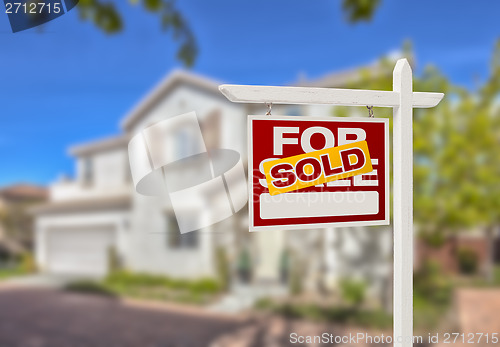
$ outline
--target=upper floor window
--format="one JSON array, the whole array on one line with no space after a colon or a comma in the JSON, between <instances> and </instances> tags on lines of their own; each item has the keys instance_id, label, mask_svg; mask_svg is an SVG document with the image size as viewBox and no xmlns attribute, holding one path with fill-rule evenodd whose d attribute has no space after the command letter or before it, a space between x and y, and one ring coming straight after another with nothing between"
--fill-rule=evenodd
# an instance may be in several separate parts
<instances>
[{"instance_id":1,"label":"upper floor window","mask_svg":"<svg viewBox=\"0 0 500 347\"><path fill-rule=\"evenodd\" d=\"M188 233L182 234L180 232L176 218L174 214L166 214L167 239L168 247L172 249L188 249L197 248L199 243L199 231L193 231Z\"/></svg>"},{"instance_id":2,"label":"upper floor window","mask_svg":"<svg viewBox=\"0 0 500 347\"><path fill-rule=\"evenodd\" d=\"M129 183L132 182L132 175L129 161L127 160L125 160L125 183Z\"/></svg>"},{"instance_id":3,"label":"upper floor window","mask_svg":"<svg viewBox=\"0 0 500 347\"><path fill-rule=\"evenodd\" d=\"M87 157L83 159L83 183L86 185L90 185L93 183L94 177L94 171L93 162L92 158Z\"/></svg>"},{"instance_id":4,"label":"upper floor window","mask_svg":"<svg viewBox=\"0 0 500 347\"><path fill-rule=\"evenodd\" d=\"M216 149L220 147L221 131L221 112L219 109L215 109L211 112L210 112L202 122L201 125L206 146L208 150Z\"/></svg>"},{"instance_id":5,"label":"upper floor window","mask_svg":"<svg viewBox=\"0 0 500 347\"><path fill-rule=\"evenodd\" d=\"M193 152L193 148L195 144L196 139L195 139L191 137L188 131L180 129L177 134L176 139L177 143L176 143L175 147L180 158L184 158L188 156L189 156L189 154Z\"/></svg>"}]
</instances>

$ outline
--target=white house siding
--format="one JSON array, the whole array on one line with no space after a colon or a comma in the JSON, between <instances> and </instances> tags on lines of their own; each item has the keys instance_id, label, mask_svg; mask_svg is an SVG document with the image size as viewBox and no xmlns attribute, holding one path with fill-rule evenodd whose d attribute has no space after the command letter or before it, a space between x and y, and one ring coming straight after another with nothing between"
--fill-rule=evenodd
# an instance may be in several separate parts
<instances>
[{"instance_id":1,"label":"white house siding","mask_svg":"<svg viewBox=\"0 0 500 347\"><path fill-rule=\"evenodd\" d=\"M325 255L325 264L326 285L331 289L338 287L338 282L343 278L349 278L366 281L370 296L379 297L387 293L387 286L390 281L391 270L392 244L392 229L389 227L351 227L349 228L342 227L338 228L329 228L324 233L323 251Z\"/></svg>"},{"instance_id":2,"label":"white house siding","mask_svg":"<svg viewBox=\"0 0 500 347\"><path fill-rule=\"evenodd\" d=\"M214 255L214 235L212 227L198 231L198 246L194 248L170 248L168 241L167 216L171 210L168 197L148 197L134 194L133 198L132 227L132 233L131 238L133 246L130 252L130 266L132 270L145 272L160 273L175 277L194 278L215 276ZM136 124L130 133L140 132L143 128L162 120L195 110L202 126L207 117L216 112L220 115L219 148L233 149L242 154L246 163L246 114L243 106L231 104L222 97L190 85L180 84Z\"/></svg>"},{"instance_id":3,"label":"white house siding","mask_svg":"<svg viewBox=\"0 0 500 347\"><path fill-rule=\"evenodd\" d=\"M48 255L50 233L54 231L61 232L67 231L69 233L75 230L81 231L84 230L109 230L113 235L112 244L126 265L128 250L130 246L128 237L129 231L129 213L126 211L108 211L106 212L82 213L60 214L51 214L39 215L36 220L35 247L35 254L37 263L41 271L49 272L49 253Z\"/></svg>"},{"instance_id":4,"label":"white house siding","mask_svg":"<svg viewBox=\"0 0 500 347\"><path fill-rule=\"evenodd\" d=\"M119 149L97 154L92 157L94 172L94 181L93 183L97 189L105 189L122 186L126 183L131 181L129 172L128 153L126 148L121 148Z\"/></svg>"},{"instance_id":5,"label":"white house siding","mask_svg":"<svg viewBox=\"0 0 500 347\"><path fill-rule=\"evenodd\" d=\"M79 199L119 196L130 195L131 191L133 187L131 182L127 147L120 148L93 153L81 158L77 158L76 163L76 180L67 182L63 181L54 183L51 187L50 192L50 200L54 202ZM89 183L84 182L84 162L89 159L92 162L93 180Z\"/></svg>"},{"instance_id":6,"label":"white house siding","mask_svg":"<svg viewBox=\"0 0 500 347\"><path fill-rule=\"evenodd\" d=\"M130 195L133 188L131 182L129 185L125 185L110 187L106 189L96 189L83 186L75 182L56 182L50 186L50 194L51 202L58 202L56 203L67 201L95 199L104 198L121 197Z\"/></svg>"},{"instance_id":7,"label":"white house siding","mask_svg":"<svg viewBox=\"0 0 500 347\"><path fill-rule=\"evenodd\" d=\"M184 84L179 84L166 98L162 100L146 115L135 124L131 132L135 133L140 131L144 128L159 121L195 110L200 122L203 122L213 111L220 111L221 118L220 121L221 126L219 146L222 148L232 149L237 151L242 154L246 163L246 129L247 115L243 106L231 103L223 97L196 87Z\"/></svg>"},{"instance_id":8,"label":"white house siding","mask_svg":"<svg viewBox=\"0 0 500 347\"><path fill-rule=\"evenodd\" d=\"M148 197L137 194L134 197L134 208L132 214L131 232L130 236L131 246L129 252L129 267L132 271L162 274L179 278L189 278L212 277L216 275L213 264L213 252L211 227L198 231L198 245L193 248L174 248L169 243L169 233L178 233L178 230L169 230L167 220L172 216L167 197Z\"/></svg>"}]
</instances>

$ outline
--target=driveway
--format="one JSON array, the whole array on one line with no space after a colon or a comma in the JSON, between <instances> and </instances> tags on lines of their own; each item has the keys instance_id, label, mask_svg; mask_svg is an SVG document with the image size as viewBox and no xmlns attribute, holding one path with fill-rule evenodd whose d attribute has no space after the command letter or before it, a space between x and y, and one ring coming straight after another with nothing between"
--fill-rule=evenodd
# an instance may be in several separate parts
<instances>
[{"instance_id":1,"label":"driveway","mask_svg":"<svg viewBox=\"0 0 500 347\"><path fill-rule=\"evenodd\" d=\"M90 280L97 279L94 277L88 277L64 275L57 275L41 273L36 273L22 276L18 276L7 279L3 281L3 285L4 284L15 286L41 288L48 288L57 289L64 288L67 284L72 283L76 281L83 280Z\"/></svg>"},{"instance_id":2,"label":"driveway","mask_svg":"<svg viewBox=\"0 0 500 347\"><path fill-rule=\"evenodd\" d=\"M203 314L190 311L168 310L127 304L115 299L67 292L51 289L19 288L1 288L0 293L0 347L133 347L198 347L209 346L211 342L233 331L240 329L243 325L240 321L221 316Z\"/></svg>"}]
</instances>

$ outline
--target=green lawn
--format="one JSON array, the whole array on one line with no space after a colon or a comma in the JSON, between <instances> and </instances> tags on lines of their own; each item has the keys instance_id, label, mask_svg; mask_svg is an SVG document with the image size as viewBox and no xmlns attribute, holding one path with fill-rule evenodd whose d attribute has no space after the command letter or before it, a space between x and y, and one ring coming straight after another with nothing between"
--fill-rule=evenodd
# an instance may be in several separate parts
<instances>
[{"instance_id":1,"label":"green lawn","mask_svg":"<svg viewBox=\"0 0 500 347\"><path fill-rule=\"evenodd\" d=\"M29 273L28 271L21 267L9 267L7 268L0 268L0 281L13 277L15 277L25 275Z\"/></svg>"},{"instance_id":2,"label":"green lawn","mask_svg":"<svg viewBox=\"0 0 500 347\"><path fill-rule=\"evenodd\" d=\"M222 290L218 282L212 279L186 280L173 279L168 277L120 271L112 274L102 281L81 281L73 283L67 286L68 290L119 297L121 296L154 300L167 301L196 304L205 304L213 301Z\"/></svg>"}]
</instances>

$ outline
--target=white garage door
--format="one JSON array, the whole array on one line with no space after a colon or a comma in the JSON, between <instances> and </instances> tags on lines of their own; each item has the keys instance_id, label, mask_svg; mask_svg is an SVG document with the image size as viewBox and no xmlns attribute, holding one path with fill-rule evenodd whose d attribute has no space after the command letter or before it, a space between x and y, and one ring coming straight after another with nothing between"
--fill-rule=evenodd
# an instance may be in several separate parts
<instances>
[{"instance_id":1,"label":"white garage door","mask_svg":"<svg viewBox=\"0 0 500 347\"><path fill-rule=\"evenodd\" d=\"M108 259L109 249L114 243L114 233L112 228L106 227L91 227L79 229L74 228L62 229L52 229L47 232L47 270L51 273L58 274L79 275L102 276L106 274L108 270Z\"/></svg>"}]
</instances>

